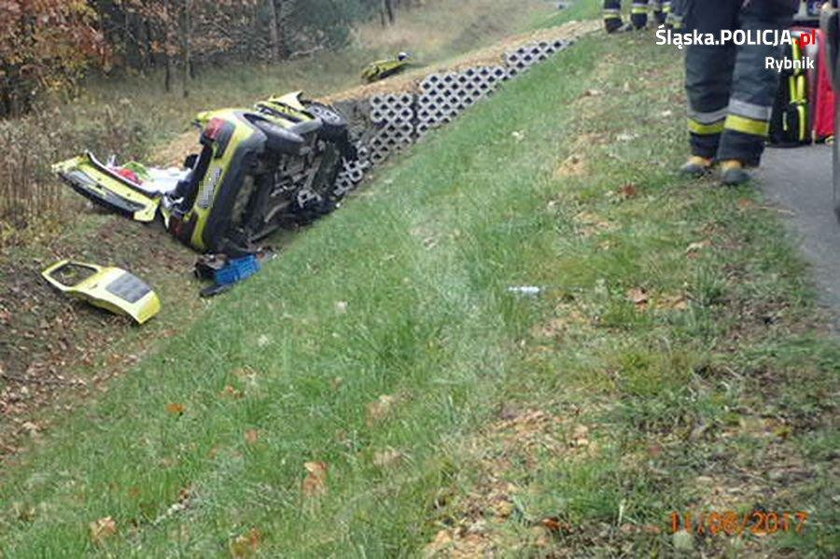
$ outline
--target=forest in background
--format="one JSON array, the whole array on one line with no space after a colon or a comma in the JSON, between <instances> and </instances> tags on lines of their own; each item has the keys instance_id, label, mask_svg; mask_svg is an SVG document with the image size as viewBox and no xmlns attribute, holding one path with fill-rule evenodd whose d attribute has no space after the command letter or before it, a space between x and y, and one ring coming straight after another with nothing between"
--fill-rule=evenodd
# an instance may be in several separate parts
<instances>
[{"instance_id":1,"label":"forest in background","mask_svg":"<svg viewBox=\"0 0 840 559\"><path fill-rule=\"evenodd\" d=\"M162 70L167 92L179 79L183 96L189 95L189 80L204 66L246 61L272 63L319 50L344 46L354 23L379 16L383 25L393 23L399 10L420 6L424 0L0 0L0 118L15 117L31 112L42 96L74 94L85 75L92 71L111 77Z\"/></svg>"},{"instance_id":2,"label":"forest in background","mask_svg":"<svg viewBox=\"0 0 840 559\"><path fill-rule=\"evenodd\" d=\"M50 165L86 149L102 154L116 153L127 159L147 156L149 148L176 130L197 106L237 101L244 91L319 86L346 79L358 70L349 67L343 51L359 24L390 27L400 20L399 13L430 4L429 0L125 0L0 0L0 248L21 242L34 235L61 233L73 213L50 171Z\"/></svg>"}]
</instances>

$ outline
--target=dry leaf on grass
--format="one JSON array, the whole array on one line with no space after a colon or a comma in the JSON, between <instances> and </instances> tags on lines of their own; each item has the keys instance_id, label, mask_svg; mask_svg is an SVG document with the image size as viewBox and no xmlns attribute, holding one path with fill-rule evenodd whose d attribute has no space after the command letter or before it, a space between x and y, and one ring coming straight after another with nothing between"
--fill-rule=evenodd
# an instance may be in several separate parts
<instances>
[{"instance_id":1,"label":"dry leaf on grass","mask_svg":"<svg viewBox=\"0 0 840 559\"><path fill-rule=\"evenodd\" d=\"M580 225L580 232L583 236L588 237L613 228L613 225L608 221L596 213L583 211L574 216L574 221Z\"/></svg>"},{"instance_id":2,"label":"dry leaf on grass","mask_svg":"<svg viewBox=\"0 0 840 559\"><path fill-rule=\"evenodd\" d=\"M512 515L515 510L515 506L510 500L504 499L499 499L492 503L491 507L495 515L501 518L506 518Z\"/></svg>"},{"instance_id":3,"label":"dry leaf on grass","mask_svg":"<svg viewBox=\"0 0 840 559\"><path fill-rule=\"evenodd\" d=\"M252 368L248 366L243 367L233 371L233 375L238 379L243 382L250 387L256 387L258 383L257 382L257 372Z\"/></svg>"},{"instance_id":4,"label":"dry leaf on grass","mask_svg":"<svg viewBox=\"0 0 840 559\"><path fill-rule=\"evenodd\" d=\"M704 240L690 243L685 251L688 254L695 253L700 251L711 246L712 244L710 240L706 239Z\"/></svg>"},{"instance_id":5,"label":"dry leaf on grass","mask_svg":"<svg viewBox=\"0 0 840 559\"><path fill-rule=\"evenodd\" d=\"M572 433L571 440L571 445L576 447L580 447L589 446L590 442L588 438L589 434L589 429L587 426L580 424L574 426Z\"/></svg>"},{"instance_id":6,"label":"dry leaf on grass","mask_svg":"<svg viewBox=\"0 0 840 559\"><path fill-rule=\"evenodd\" d=\"M248 557L256 554L259 550L262 540L262 534L259 529L254 528L231 541L229 548L231 555L235 558Z\"/></svg>"},{"instance_id":7,"label":"dry leaf on grass","mask_svg":"<svg viewBox=\"0 0 840 559\"><path fill-rule=\"evenodd\" d=\"M386 449L386 450L375 453L372 461L375 466L383 469L397 465L402 462L405 457L403 453L394 449Z\"/></svg>"},{"instance_id":8,"label":"dry leaf on grass","mask_svg":"<svg viewBox=\"0 0 840 559\"><path fill-rule=\"evenodd\" d=\"M565 159L554 171L554 177L559 178L571 176L579 176L587 173L587 169L586 160L576 155L572 155Z\"/></svg>"},{"instance_id":9,"label":"dry leaf on grass","mask_svg":"<svg viewBox=\"0 0 840 559\"><path fill-rule=\"evenodd\" d=\"M193 491L191 485L180 489L178 496L178 500L167 508L163 513L154 520L152 524L156 526L175 515L184 511L190 507L193 500Z\"/></svg>"},{"instance_id":10,"label":"dry leaf on grass","mask_svg":"<svg viewBox=\"0 0 840 559\"><path fill-rule=\"evenodd\" d=\"M649 299L647 291L641 288L633 288L627 291L627 299L639 307L643 307L647 306Z\"/></svg>"},{"instance_id":11,"label":"dry leaf on grass","mask_svg":"<svg viewBox=\"0 0 840 559\"><path fill-rule=\"evenodd\" d=\"M104 517L90 523L90 532L91 538L96 544L100 544L107 538L116 534L117 532L117 526L115 520L109 516L108 517Z\"/></svg>"},{"instance_id":12,"label":"dry leaf on grass","mask_svg":"<svg viewBox=\"0 0 840 559\"><path fill-rule=\"evenodd\" d=\"M655 306L660 309L673 310L684 310L688 309L689 305L688 299L683 294L673 294L671 295L664 295L657 298Z\"/></svg>"},{"instance_id":13,"label":"dry leaf on grass","mask_svg":"<svg viewBox=\"0 0 840 559\"><path fill-rule=\"evenodd\" d=\"M573 532L573 527L570 523L563 522L557 517L551 516L553 517L547 517L541 520L541 525L551 532L554 533L566 532L570 533Z\"/></svg>"},{"instance_id":14,"label":"dry leaf on grass","mask_svg":"<svg viewBox=\"0 0 840 559\"><path fill-rule=\"evenodd\" d=\"M448 530L440 530L436 535L433 541L425 547L423 556L427 557L433 557L450 546L453 542L453 538Z\"/></svg>"},{"instance_id":15,"label":"dry leaf on grass","mask_svg":"<svg viewBox=\"0 0 840 559\"><path fill-rule=\"evenodd\" d=\"M631 183L627 183L619 189L618 195L624 199L628 199L635 198L639 193L639 188L635 184Z\"/></svg>"},{"instance_id":16,"label":"dry leaf on grass","mask_svg":"<svg viewBox=\"0 0 840 559\"><path fill-rule=\"evenodd\" d=\"M31 435L37 435L41 429L39 425L35 423L30 421L25 422L20 425L22 429Z\"/></svg>"},{"instance_id":17,"label":"dry leaf on grass","mask_svg":"<svg viewBox=\"0 0 840 559\"><path fill-rule=\"evenodd\" d=\"M244 394L242 392L231 385L226 385L220 393L220 397L227 397L235 399L243 398Z\"/></svg>"},{"instance_id":18,"label":"dry leaf on grass","mask_svg":"<svg viewBox=\"0 0 840 559\"><path fill-rule=\"evenodd\" d=\"M257 443L260 437L258 429L250 429L245 432L245 439L247 443L252 445Z\"/></svg>"},{"instance_id":19,"label":"dry leaf on grass","mask_svg":"<svg viewBox=\"0 0 840 559\"><path fill-rule=\"evenodd\" d=\"M306 462L304 466L308 473L302 484L302 488L303 492L306 497L315 497L323 495L327 493L327 476L329 467L327 463L322 461L314 461L312 462Z\"/></svg>"},{"instance_id":20,"label":"dry leaf on grass","mask_svg":"<svg viewBox=\"0 0 840 559\"><path fill-rule=\"evenodd\" d=\"M367 406L367 422L368 426L372 426L389 416L392 412L395 406L397 400L394 396L388 395L381 395L378 399Z\"/></svg>"},{"instance_id":21,"label":"dry leaf on grass","mask_svg":"<svg viewBox=\"0 0 840 559\"><path fill-rule=\"evenodd\" d=\"M186 410L185 405L180 403L170 403L166 406L166 410L170 413L174 415L178 415L179 416L184 414Z\"/></svg>"}]
</instances>

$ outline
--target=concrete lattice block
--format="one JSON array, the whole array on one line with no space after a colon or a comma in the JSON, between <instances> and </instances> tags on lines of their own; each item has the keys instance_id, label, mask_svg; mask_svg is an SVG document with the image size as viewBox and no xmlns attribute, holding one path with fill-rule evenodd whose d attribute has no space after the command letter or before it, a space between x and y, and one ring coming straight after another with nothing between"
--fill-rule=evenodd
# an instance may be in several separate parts
<instances>
[{"instance_id":1,"label":"concrete lattice block","mask_svg":"<svg viewBox=\"0 0 840 559\"><path fill-rule=\"evenodd\" d=\"M457 72L438 72L427 75L419 84L419 90L416 95L409 93L395 93L375 95L368 100L362 118L375 126L364 134L364 141L358 145L359 161L345 165L340 174L337 184L342 188L352 189L364 179L365 173L370 167L386 160L390 155L403 151L419 138L457 118L460 114L482 99L493 94L502 83L523 73L533 66L546 60L559 51L569 47L574 42L564 39L557 39L528 43L504 54L502 65L485 65L466 68Z\"/></svg>"}]
</instances>

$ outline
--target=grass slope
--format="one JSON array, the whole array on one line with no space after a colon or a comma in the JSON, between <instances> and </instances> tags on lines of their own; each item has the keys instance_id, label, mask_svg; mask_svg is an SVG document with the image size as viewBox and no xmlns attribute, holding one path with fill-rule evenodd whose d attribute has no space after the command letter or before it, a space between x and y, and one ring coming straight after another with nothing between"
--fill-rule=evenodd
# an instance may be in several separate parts
<instances>
[{"instance_id":1,"label":"grass slope","mask_svg":"<svg viewBox=\"0 0 840 559\"><path fill-rule=\"evenodd\" d=\"M0 217L0 405L6 420L0 423L0 458L17 450L19 440L34 428L42 430L88 397L144 354L156 349L149 341L166 337L201 318L205 302L182 294L198 288L188 277L196 254L172 239L162 238L157 230L127 223L123 217L92 211L87 202L58 181L48 169L51 164L89 148L103 158L114 152L123 160L143 156L154 146L148 160L161 165L178 165L198 146L196 130L179 136L176 142L159 143L187 126L196 111L210 107L248 105L261 96L302 88L315 96L360 82L359 71L367 61L406 48L415 53L418 64L438 62L470 46L485 47L509 35L554 18L555 8L541 0L429 0L421 9L401 10L397 24L384 30L378 21L362 26L348 48L276 64L201 69L189 98L163 93L161 76L128 77L91 85L76 102L64 103L22 119L0 122L0 207L9 185L16 205L24 206L36 199L45 201L56 212L36 211L37 218L21 231ZM116 265L136 273L156 289L167 310L140 331L126 321L58 296L38 275L48 264L65 258ZM12 182L3 183L3 170ZM272 244L286 244L279 237ZM18 181L28 176L32 183Z\"/></svg>"},{"instance_id":2,"label":"grass slope","mask_svg":"<svg viewBox=\"0 0 840 559\"><path fill-rule=\"evenodd\" d=\"M245 555L258 551L270 556L397 556L417 554L591 554L643 556L691 548L709 555L752 553L828 556L838 551L836 420L838 345L823 333L803 271L774 214L750 189L723 190L675 179L670 171L684 152L678 55L644 36L592 37L534 70L415 150L334 215L310 229L262 273L216 302L200 324L178 335L77 417L49 435L3 476L0 548L9 557L76 556L84 552L123 557ZM756 509L810 512L805 531L738 537L670 535L670 513ZM541 285L536 298L508 292L508 286Z\"/></svg>"}]
</instances>

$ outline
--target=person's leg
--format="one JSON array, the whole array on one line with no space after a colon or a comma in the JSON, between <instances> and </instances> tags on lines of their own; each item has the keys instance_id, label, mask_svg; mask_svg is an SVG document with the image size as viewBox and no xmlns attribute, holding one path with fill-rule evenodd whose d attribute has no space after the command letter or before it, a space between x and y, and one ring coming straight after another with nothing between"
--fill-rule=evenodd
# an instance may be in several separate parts
<instances>
[{"instance_id":1,"label":"person's leg","mask_svg":"<svg viewBox=\"0 0 840 559\"><path fill-rule=\"evenodd\" d=\"M651 0L651 6L657 26L659 25L665 24L667 18L671 11L671 4L670 0Z\"/></svg>"},{"instance_id":2,"label":"person's leg","mask_svg":"<svg viewBox=\"0 0 840 559\"><path fill-rule=\"evenodd\" d=\"M646 27L648 15L648 0L633 0L631 11L631 24L637 29L642 29Z\"/></svg>"},{"instance_id":3,"label":"person's leg","mask_svg":"<svg viewBox=\"0 0 840 559\"><path fill-rule=\"evenodd\" d=\"M781 51L778 46L760 44L738 46L728 113L717 156L723 163L724 182L735 184L745 182L749 177L741 168L759 164L768 132L771 113L779 82L779 73L774 69L766 67L766 58L780 58ZM772 9L766 4L751 2L741 13L741 29L755 33L761 30L783 30L792 24L792 13L786 10Z\"/></svg>"},{"instance_id":4,"label":"person's leg","mask_svg":"<svg viewBox=\"0 0 840 559\"><path fill-rule=\"evenodd\" d=\"M605 28L608 34L620 30L623 24L621 13L621 4L620 0L604 0L603 5L603 17Z\"/></svg>"},{"instance_id":5,"label":"person's leg","mask_svg":"<svg viewBox=\"0 0 840 559\"><path fill-rule=\"evenodd\" d=\"M689 104L688 124L692 157L681 171L697 176L709 170L717 152L726 117L736 53L734 46L730 45L693 45L686 47L685 64L686 79L685 86ZM721 29L735 28L740 0L688 0L684 5L684 32L696 30L701 33L712 33L717 37Z\"/></svg>"},{"instance_id":6,"label":"person's leg","mask_svg":"<svg viewBox=\"0 0 840 559\"><path fill-rule=\"evenodd\" d=\"M680 31L683 29L683 21L685 9L684 4L684 0L672 0L668 3L670 6L666 17L665 26Z\"/></svg>"}]
</instances>

